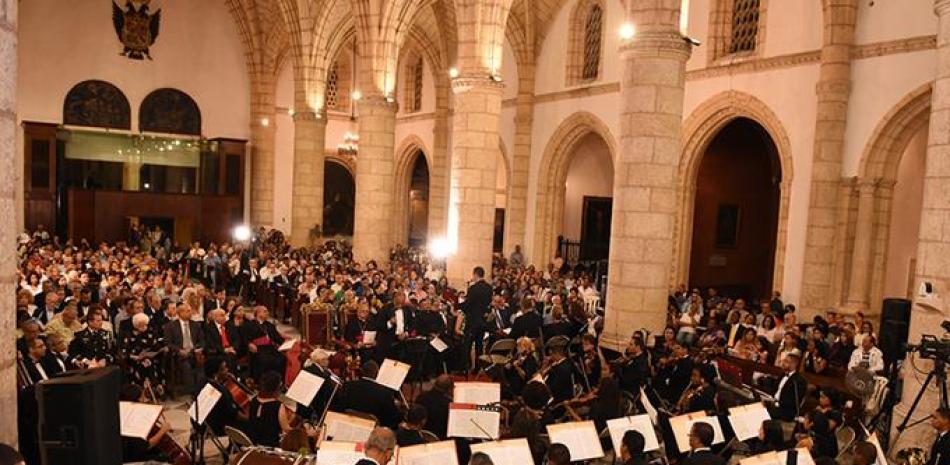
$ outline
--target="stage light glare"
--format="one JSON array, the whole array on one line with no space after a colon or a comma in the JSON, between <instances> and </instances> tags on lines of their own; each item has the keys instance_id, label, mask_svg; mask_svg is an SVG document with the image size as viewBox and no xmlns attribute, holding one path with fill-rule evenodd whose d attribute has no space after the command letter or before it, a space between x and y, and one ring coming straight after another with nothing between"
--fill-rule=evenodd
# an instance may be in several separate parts
<instances>
[{"instance_id":1,"label":"stage light glare","mask_svg":"<svg viewBox=\"0 0 950 465\"><path fill-rule=\"evenodd\" d=\"M447 257L451 254L451 245L446 238L440 238L430 241L429 248L430 252L434 258L439 259L443 259Z\"/></svg>"},{"instance_id":2,"label":"stage light glare","mask_svg":"<svg viewBox=\"0 0 950 465\"><path fill-rule=\"evenodd\" d=\"M628 40L634 37L636 31L634 25L630 23L624 23L620 28L619 33L620 37L625 40Z\"/></svg>"},{"instance_id":3,"label":"stage light glare","mask_svg":"<svg viewBox=\"0 0 950 465\"><path fill-rule=\"evenodd\" d=\"M451 67L449 70L449 74L450 78L457 78L459 75L459 70L455 67Z\"/></svg>"},{"instance_id":4,"label":"stage light glare","mask_svg":"<svg viewBox=\"0 0 950 465\"><path fill-rule=\"evenodd\" d=\"M249 227L245 225L239 225L233 229L232 234L233 238L237 241L248 241L251 237L251 231Z\"/></svg>"}]
</instances>

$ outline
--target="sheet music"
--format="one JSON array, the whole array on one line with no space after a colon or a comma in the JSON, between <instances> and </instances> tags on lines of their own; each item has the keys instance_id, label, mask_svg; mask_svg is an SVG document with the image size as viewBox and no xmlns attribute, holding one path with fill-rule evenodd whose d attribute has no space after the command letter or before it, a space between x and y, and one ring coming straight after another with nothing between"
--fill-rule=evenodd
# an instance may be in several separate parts
<instances>
[{"instance_id":1,"label":"sheet music","mask_svg":"<svg viewBox=\"0 0 950 465\"><path fill-rule=\"evenodd\" d=\"M757 437L763 421L770 420L771 418L767 409L760 403L756 403L745 406L730 408L729 421L733 428L737 439L744 441L752 438Z\"/></svg>"},{"instance_id":2,"label":"sheet music","mask_svg":"<svg viewBox=\"0 0 950 465\"><path fill-rule=\"evenodd\" d=\"M203 424L207 416L217 403L223 394L209 383L205 385L199 393L196 402L192 403L188 410L190 418L199 424ZM196 405L198 415L196 418Z\"/></svg>"},{"instance_id":3,"label":"sheet music","mask_svg":"<svg viewBox=\"0 0 950 465\"><path fill-rule=\"evenodd\" d=\"M643 387L640 387L640 398L641 402L653 425L658 425L658 418L657 411L649 399Z\"/></svg>"},{"instance_id":4,"label":"sheet music","mask_svg":"<svg viewBox=\"0 0 950 465\"><path fill-rule=\"evenodd\" d=\"M595 425L593 421L583 421L579 422L573 422L547 425L547 429L551 443L562 443L569 449L572 462L576 461L593 459L603 457L604 455Z\"/></svg>"},{"instance_id":5,"label":"sheet music","mask_svg":"<svg viewBox=\"0 0 950 465\"><path fill-rule=\"evenodd\" d=\"M459 403L469 403L481 405L498 403L501 399L501 388L499 383L483 382L456 382L454 386L453 401Z\"/></svg>"},{"instance_id":6,"label":"sheet music","mask_svg":"<svg viewBox=\"0 0 950 465\"><path fill-rule=\"evenodd\" d=\"M458 461L455 444L454 440L449 440L399 448L397 462L401 465L428 465L432 464L447 465L458 465Z\"/></svg>"},{"instance_id":7,"label":"sheet music","mask_svg":"<svg viewBox=\"0 0 950 465\"><path fill-rule=\"evenodd\" d=\"M317 455L316 465L354 465L360 460L366 457L363 452L363 445L359 443L339 441L323 441L320 445Z\"/></svg>"},{"instance_id":8,"label":"sheet music","mask_svg":"<svg viewBox=\"0 0 950 465\"><path fill-rule=\"evenodd\" d=\"M724 436L722 432L721 426L717 417L709 417L703 412L695 412L693 413L670 418L670 425L674 435L679 451L683 453L688 452L690 449L688 438L689 431L694 423L703 422L710 424L713 428L714 432L714 437L713 444L719 444L724 442Z\"/></svg>"},{"instance_id":9,"label":"sheet music","mask_svg":"<svg viewBox=\"0 0 950 465\"><path fill-rule=\"evenodd\" d=\"M305 370L301 370L291 385L286 394L287 397L302 405L309 406L320 389L325 380Z\"/></svg>"},{"instance_id":10,"label":"sheet music","mask_svg":"<svg viewBox=\"0 0 950 465\"><path fill-rule=\"evenodd\" d=\"M482 452L489 455L494 465L528 465L533 464L533 460L527 439L522 438L507 440L495 441L471 444L471 451L473 454L477 452Z\"/></svg>"},{"instance_id":11,"label":"sheet music","mask_svg":"<svg viewBox=\"0 0 950 465\"><path fill-rule=\"evenodd\" d=\"M325 439L332 441L338 441L362 443L366 441L375 427L375 422L371 420L349 415L328 411L325 418L324 425L325 425L324 432Z\"/></svg>"},{"instance_id":12,"label":"sheet music","mask_svg":"<svg viewBox=\"0 0 950 465\"><path fill-rule=\"evenodd\" d=\"M650 417L646 414L641 415L624 417L608 420L606 423L611 439L615 453L619 455L621 443L624 434L630 430L635 430L639 432L644 436L645 442L644 452L656 450L660 448L658 439Z\"/></svg>"},{"instance_id":13,"label":"sheet music","mask_svg":"<svg viewBox=\"0 0 950 465\"><path fill-rule=\"evenodd\" d=\"M783 451L779 452L769 452L757 455L740 460L739 465L786 465L787 459L788 451ZM798 453L796 463L796 465L815 465L813 458L807 448L797 448Z\"/></svg>"},{"instance_id":14,"label":"sheet music","mask_svg":"<svg viewBox=\"0 0 950 465\"><path fill-rule=\"evenodd\" d=\"M289 339L285 340L285 342L278 347L278 351L281 352L285 352L291 350L296 342L299 340L295 338L292 339Z\"/></svg>"},{"instance_id":15,"label":"sheet music","mask_svg":"<svg viewBox=\"0 0 950 465\"><path fill-rule=\"evenodd\" d=\"M496 439L500 437L500 410L496 407L480 406L473 404L450 403L447 436L454 437Z\"/></svg>"},{"instance_id":16,"label":"sheet music","mask_svg":"<svg viewBox=\"0 0 950 465\"><path fill-rule=\"evenodd\" d=\"M363 331L363 335L362 342L367 345L375 343L377 331Z\"/></svg>"},{"instance_id":17,"label":"sheet music","mask_svg":"<svg viewBox=\"0 0 950 465\"><path fill-rule=\"evenodd\" d=\"M450 347L438 337L434 337L430 342L430 344L437 352L442 353Z\"/></svg>"},{"instance_id":18,"label":"sheet music","mask_svg":"<svg viewBox=\"0 0 950 465\"><path fill-rule=\"evenodd\" d=\"M383 362L375 379L376 382L396 391L399 391L411 367L409 364L386 358Z\"/></svg>"},{"instance_id":19,"label":"sheet music","mask_svg":"<svg viewBox=\"0 0 950 465\"><path fill-rule=\"evenodd\" d=\"M120 426L121 436L139 438L147 440L152 428L161 414L163 409L162 405L121 401L119 404Z\"/></svg>"}]
</instances>

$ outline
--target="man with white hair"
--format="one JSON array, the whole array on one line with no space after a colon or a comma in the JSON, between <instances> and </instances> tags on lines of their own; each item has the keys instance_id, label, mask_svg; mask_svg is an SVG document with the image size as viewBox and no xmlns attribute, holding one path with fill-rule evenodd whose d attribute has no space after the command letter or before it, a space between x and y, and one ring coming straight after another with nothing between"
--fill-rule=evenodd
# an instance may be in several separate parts
<instances>
[{"instance_id":1,"label":"man with white hair","mask_svg":"<svg viewBox=\"0 0 950 465\"><path fill-rule=\"evenodd\" d=\"M358 461L356 465L386 465L394 456L396 441L395 435L391 429L384 427L378 427L373 430L371 434L364 444L364 453L367 457Z\"/></svg>"},{"instance_id":2,"label":"man with white hair","mask_svg":"<svg viewBox=\"0 0 950 465\"><path fill-rule=\"evenodd\" d=\"M312 419L316 421L320 420L329 406L332 399L335 393L342 384L342 380L337 377L329 368L330 353L317 347L311 354L309 359L304 366L303 371L322 379L323 382L315 397L308 406L298 406L297 414L303 417Z\"/></svg>"},{"instance_id":3,"label":"man with white hair","mask_svg":"<svg viewBox=\"0 0 950 465\"><path fill-rule=\"evenodd\" d=\"M236 359L237 349L240 345L240 341L241 337L237 327L226 324L228 319L227 314L224 309L214 309L209 312L205 328L206 352L208 356L218 356L224 358L230 369L234 370L236 367Z\"/></svg>"}]
</instances>

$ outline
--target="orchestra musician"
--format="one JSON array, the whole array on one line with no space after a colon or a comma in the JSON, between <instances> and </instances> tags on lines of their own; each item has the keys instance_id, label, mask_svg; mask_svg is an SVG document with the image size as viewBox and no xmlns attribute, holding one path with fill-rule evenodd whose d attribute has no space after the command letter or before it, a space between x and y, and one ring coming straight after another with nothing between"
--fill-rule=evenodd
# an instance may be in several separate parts
<instances>
[{"instance_id":1,"label":"orchestra musician","mask_svg":"<svg viewBox=\"0 0 950 465\"><path fill-rule=\"evenodd\" d=\"M684 465L725 465L725 461L720 455L712 453L711 446L714 440L714 428L708 423L700 421L693 424L689 432L688 437L690 451L687 456L681 463Z\"/></svg>"},{"instance_id":2,"label":"orchestra musician","mask_svg":"<svg viewBox=\"0 0 950 465\"><path fill-rule=\"evenodd\" d=\"M247 431L249 437L253 440L254 444L272 447L278 447L281 434L292 429L291 420L294 414L278 399L282 383L282 377L278 372L268 371L262 375L258 384L259 388L258 394L249 403L249 415Z\"/></svg>"},{"instance_id":3,"label":"orchestra musician","mask_svg":"<svg viewBox=\"0 0 950 465\"><path fill-rule=\"evenodd\" d=\"M566 354L566 347L556 345L550 348L551 352L548 366L540 371L552 396L552 402L557 403L564 402L574 397L574 370L571 364L567 361Z\"/></svg>"},{"instance_id":4,"label":"orchestra musician","mask_svg":"<svg viewBox=\"0 0 950 465\"><path fill-rule=\"evenodd\" d=\"M448 421L449 405L452 401L454 386L453 378L445 373L437 377L431 389L420 394L415 400L415 404L425 407L427 412L427 418L426 423L429 431L435 433L438 437L443 439L447 437L447 425Z\"/></svg>"},{"instance_id":5,"label":"orchestra musician","mask_svg":"<svg viewBox=\"0 0 950 465\"><path fill-rule=\"evenodd\" d=\"M508 386L513 394L520 393L526 384L537 372L540 366L537 356L537 352L532 339L526 337L518 338L516 344L517 350L515 358L506 366L506 379L508 382Z\"/></svg>"},{"instance_id":6,"label":"orchestra musician","mask_svg":"<svg viewBox=\"0 0 950 465\"><path fill-rule=\"evenodd\" d=\"M365 458L359 460L355 465L384 465L389 463L395 455L396 439L395 435L391 429L384 427L377 427L371 433L369 437L364 444L364 452Z\"/></svg>"},{"instance_id":7,"label":"orchestra musician","mask_svg":"<svg viewBox=\"0 0 950 465\"><path fill-rule=\"evenodd\" d=\"M631 339L627 346L626 355L616 362L615 366L618 373L622 389L634 395L639 395L640 388L646 385L650 377L650 366L645 348L643 338L636 338Z\"/></svg>"},{"instance_id":8,"label":"orchestra musician","mask_svg":"<svg viewBox=\"0 0 950 465\"><path fill-rule=\"evenodd\" d=\"M621 448L619 455L621 459L622 465L646 465L648 463L644 454L645 442L644 436L639 432L635 430L629 430L625 432L621 442Z\"/></svg>"},{"instance_id":9,"label":"orchestra musician","mask_svg":"<svg viewBox=\"0 0 950 465\"><path fill-rule=\"evenodd\" d=\"M473 283L468 287L462 307L465 317L466 341L463 347L463 353L468 355L474 345L475 352L471 358L466 357L472 371L476 369L475 356L483 353L483 336L488 326L486 320L493 294L492 285L485 281L485 270L479 266L473 269Z\"/></svg>"},{"instance_id":10,"label":"orchestra musician","mask_svg":"<svg viewBox=\"0 0 950 465\"><path fill-rule=\"evenodd\" d=\"M774 415L785 421L792 421L800 415L800 406L806 392L807 384L804 378L798 371L798 367L800 360L800 356L796 353L792 352L788 352L782 361L782 367L785 372L779 383L774 396L778 403L776 411Z\"/></svg>"},{"instance_id":11,"label":"orchestra musician","mask_svg":"<svg viewBox=\"0 0 950 465\"><path fill-rule=\"evenodd\" d=\"M683 392L689 384L693 366L693 362L689 355L688 350L681 344L674 341L671 345L671 355L660 359L657 372L658 390L668 402L673 403L679 399Z\"/></svg>"},{"instance_id":12,"label":"orchestra musician","mask_svg":"<svg viewBox=\"0 0 950 465\"><path fill-rule=\"evenodd\" d=\"M134 462L159 461L166 459L158 449L158 445L169 432L170 428L168 422L160 422L158 429L151 432L147 439L121 436L122 447L123 463ZM125 384L120 391L120 400L132 402L145 402L145 397L144 392L142 388L133 384ZM146 316L143 312L142 316Z\"/></svg>"},{"instance_id":13,"label":"orchestra musician","mask_svg":"<svg viewBox=\"0 0 950 465\"><path fill-rule=\"evenodd\" d=\"M691 372L690 385L685 389L676 405L676 410L679 414L683 414L702 411L709 413L716 411L716 392L715 387L711 384L711 380L716 378L716 374L714 368L710 365L696 365Z\"/></svg>"},{"instance_id":14,"label":"orchestra musician","mask_svg":"<svg viewBox=\"0 0 950 465\"><path fill-rule=\"evenodd\" d=\"M220 357L210 357L205 361L204 369L208 382L222 395L206 417L205 424L218 436L224 436L224 426L231 426L241 430L246 429L245 425L249 418L249 414L237 404L229 389L224 384L234 379L224 358Z\"/></svg>"},{"instance_id":15,"label":"orchestra musician","mask_svg":"<svg viewBox=\"0 0 950 465\"><path fill-rule=\"evenodd\" d=\"M523 337L536 338L540 337L543 324L543 318L534 309L535 305L531 298L526 297L521 300L521 310L514 317L509 336L516 340Z\"/></svg>"},{"instance_id":16,"label":"orchestra musician","mask_svg":"<svg viewBox=\"0 0 950 465\"><path fill-rule=\"evenodd\" d=\"M343 383L330 369L330 355L324 350L319 348L312 351L309 359L302 370L324 380L313 399L309 405L298 405L296 413L305 420L310 420L319 421L331 402L335 390Z\"/></svg>"},{"instance_id":17,"label":"orchestra musician","mask_svg":"<svg viewBox=\"0 0 950 465\"><path fill-rule=\"evenodd\" d=\"M590 334L584 334L582 337L582 344L581 365L588 389L591 389L599 384L601 375L601 362L597 344L597 340L595 336Z\"/></svg>"},{"instance_id":18,"label":"orchestra musician","mask_svg":"<svg viewBox=\"0 0 950 465\"><path fill-rule=\"evenodd\" d=\"M379 425L396 428L401 420L401 414L395 403L395 391L374 381L380 368L375 361L371 360L364 363L361 368L362 376L361 378L345 382L332 403L334 411L345 411L349 409L374 415L379 421Z\"/></svg>"}]
</instances>

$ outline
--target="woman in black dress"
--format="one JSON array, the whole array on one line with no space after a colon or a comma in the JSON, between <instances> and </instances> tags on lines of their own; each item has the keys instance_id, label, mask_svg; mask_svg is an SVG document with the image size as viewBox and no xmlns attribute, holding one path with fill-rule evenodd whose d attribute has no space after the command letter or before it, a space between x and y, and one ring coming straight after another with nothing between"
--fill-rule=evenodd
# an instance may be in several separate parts
<instances>
[{"instance_id":1,"label":"woman in black dress","mask_svg":"<svg viewBox=\"0 0 950 465\"><path fill-rule=\"evenodd\" d=\"M281 381L281 375L273 371L262 374L259 384L260 388L258 394L250 401L249 410L248 435L254 444L272 447L278 447L281 434L292 429L290 422L292 414L277 398L280 393Z\"/></svg>"},{"instance_id":2,"label":"woman in black dress","mask_svg":"<svg viewBox=\"0 0 950 465\"><path fill-rule=\"evenodd\" d=\"M132 331L124 335L121 342L121 353L126 362L128 380L139 386L144 386L146 380L150 381L152 388L159 397L163 395L166 387L164 383L165 377L162 369L161 356L167 349L164 343L164 338L149 330L149 317L143 313L132 316Z\"/></svg>"},{"instance_id":3,"label":"woman in black dress","mask_svg":"<svg viewBox=\"0 0 950 465\"><path fill-rule=\"evenodd\" d=\"M278 332L275 325L269 321L269 310L263 306L259 306L255 308L255 319L247 321L241 325L242 337L247 343L248 350L250 354L250 365L251 377L259 383L263 374L272 371L283 374L286 366L286 358L278 351L278 347L284 342L284 338Z\"/></svg>"}]
</instances>

